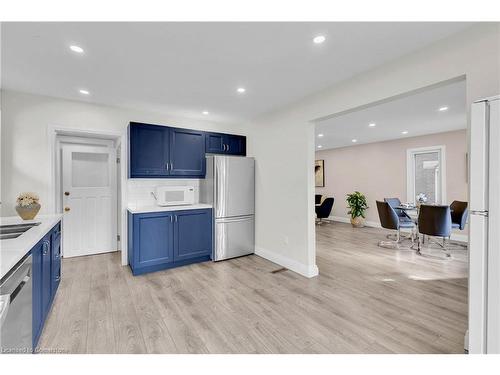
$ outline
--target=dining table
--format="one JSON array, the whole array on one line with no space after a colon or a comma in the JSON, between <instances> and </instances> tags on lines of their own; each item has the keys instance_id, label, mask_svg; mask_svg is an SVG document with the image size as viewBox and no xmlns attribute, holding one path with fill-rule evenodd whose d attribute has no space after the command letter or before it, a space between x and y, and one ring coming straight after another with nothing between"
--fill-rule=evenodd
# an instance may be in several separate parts
<instances>
[{"instance_id":1,"label":"dining table","mask_svg":"<svg viewBox=\"0 0 500 375\"><path fill-rule=\"evenodd\" d=\"M407 212L417 212L414 214L407 213L407 214L413 221L415 225L415 235L417 242L419 237L418 222L419 207L414 205L408 205L403 204L396 206L393 208L398 209ZM422 238L423 242L425 242L425 235L423 235ZM412 244L411 248L414 248L412 247L416 244ZM449 213L453 212L452 208Z\"/></svg>"}]
</instances>

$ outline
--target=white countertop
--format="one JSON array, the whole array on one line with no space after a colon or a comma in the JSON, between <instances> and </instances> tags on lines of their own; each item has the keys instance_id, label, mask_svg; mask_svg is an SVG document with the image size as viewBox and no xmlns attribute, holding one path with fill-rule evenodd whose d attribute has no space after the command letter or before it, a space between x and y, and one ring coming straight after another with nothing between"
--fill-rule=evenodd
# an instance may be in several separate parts
<instances>
[{"instance_id":1,"label":"white countertop","mask_svg":"<svg viewBox=\"0 0 500 375\"><path fill-rule=\"evenodd\" d=\"M4 277L12 268L12 267L24 257L62 218L62 214L55 214L51 215L39 215L33 220L23 220L19 217L0 217L0 225L24 224L40 222L40 225L31 228L20 236L13 239L0 240L0 278Z\"/></svg>"},{"instance_id":2,"label":"white countertop","mask_svg":"<svg viewBox=\"0 0 500 375\"><path fill-rule=\"evenodd\" d=\"M132 214L138 213L159 212L165 212L185 210L204 209L208 209L212 208L212 205L203 203L198 203L190 205L166 206L157 206L159 205L151 206L145 206L129 205L127 209Z\"/></svg>"}]
</instances>

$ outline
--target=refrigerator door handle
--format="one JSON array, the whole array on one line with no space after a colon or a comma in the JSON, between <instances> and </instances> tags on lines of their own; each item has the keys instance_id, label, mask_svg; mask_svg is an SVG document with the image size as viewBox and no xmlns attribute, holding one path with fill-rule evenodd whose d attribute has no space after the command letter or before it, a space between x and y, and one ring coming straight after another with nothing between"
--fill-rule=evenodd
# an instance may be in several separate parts
<instances>
[{"instance_id":1,"label":"refrigerator door handle","mask_svg":"<svg viewBox=\"0 0 500 375\"><path fill-rule=\"evenodd\" d=\"M218 196L219 190L218 183L219 185L218 176L218 167L216 163L216 160L214 160L214 179L213 183L214 195L214 206L215 216L217 217L219 214L219 201Z\"/></svg>"},{"instance_id":2,"label":"refrigerator door handle","mask_svg":"<svg viewBox=\"0 0 500 375\"><path fill-rule=\"evenodd\" d=\"M471 210L470 213L472 215L478 215L486 217L488 217L488 211L486 210Z\"/></svg>"},{"instance_id":3,"label":"refrigerator door handle","mask_svg":"<svg viewBox=\"0 0 500 375\"><path fill-rule=\"evenodd\" d=\"M247 216L233 217L224 218L216 219L217 224L218 223L222 223L239 222L246 221L250 220L254 218L254 215L245 215Z\"/></svg>"}]
</instances>

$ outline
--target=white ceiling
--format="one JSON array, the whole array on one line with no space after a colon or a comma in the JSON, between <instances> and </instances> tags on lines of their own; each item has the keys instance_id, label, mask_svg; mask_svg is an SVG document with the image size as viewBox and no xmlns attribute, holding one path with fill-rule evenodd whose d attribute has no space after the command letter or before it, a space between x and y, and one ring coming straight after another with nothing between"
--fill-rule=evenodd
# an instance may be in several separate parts
<instances>
[{"instance_id":1,"label":"white ceiling","mask_svg":"<svg viewBox=\"0 0 500 375\"><path fill-rule=\"evenodd\" d=\"M380 104L357 110L321 121L316 122L316 146L322 145L321 150L416 136L462 129L466 128L466 96L465 80L433 88ZM448 107L447 111L439 111L439 107ZM375 123L376 127L369 127L369 123ZM323 134L323 137L318 137L318 134ZM401 134L406 130L408 134ZM353 143L354 138L357 142Z\"/></svg>"},{"instance_id":2,"label":"white ceiling","mask_svg":"<svg viewBox=\"0 0 500 375\"><path fill-rule=\"evenodd\" d=\"M201 118L224 122L244 121L287 105L340 81L413 51L469 27L469 23L183 23L2 23L2 88L63 98L155 111L168 112L173 115ZM71 43L84 47L85 53L80 56L69 50ZM328 39L321 45L312 44L312 38L319 34L325 35ZM85 98L77 91L82 88L89 90L91 95ZM248 90L243 95L235 93L238 86L243 86ZM211 112L207 117L200 113L205 110Z\"/></svg>"}]
</instances>

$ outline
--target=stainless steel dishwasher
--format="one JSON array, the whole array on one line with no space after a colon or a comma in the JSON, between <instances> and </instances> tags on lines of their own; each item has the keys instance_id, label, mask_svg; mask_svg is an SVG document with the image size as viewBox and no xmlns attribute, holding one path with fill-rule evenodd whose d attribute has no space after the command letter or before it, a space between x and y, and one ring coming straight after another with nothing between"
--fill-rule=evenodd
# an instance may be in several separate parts
<instances>
[{"instance_id":1,"label":"stainless steel dishwasher","mask_svg":"<svg viewBox=\"0 0 500 375\"><path fill-rule=\"evenodd\" d=\"M0 342L1 352L6 354L25 353L32 353L32 282L31 278L32 272L32 256L30 255L16 266L14 270L9 272L0 284L1 331L0 338Z\"/></svg>"}]
</instances>

